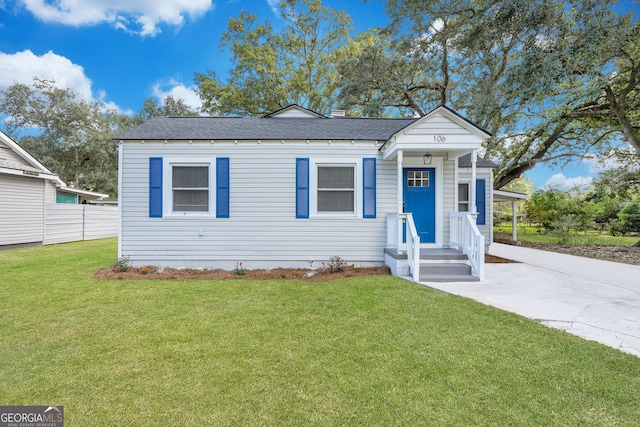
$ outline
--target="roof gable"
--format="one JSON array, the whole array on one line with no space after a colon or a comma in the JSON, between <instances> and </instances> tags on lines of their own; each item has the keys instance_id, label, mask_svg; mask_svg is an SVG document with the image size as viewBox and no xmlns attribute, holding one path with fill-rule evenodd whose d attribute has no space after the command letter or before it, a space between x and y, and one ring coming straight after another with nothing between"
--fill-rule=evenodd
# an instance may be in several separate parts
<instances>
[{"instance_id":1,"label":"roof gable","mask_svg":"<svg viewBox=\"0 0 640 427\"><path fill-rule=\"evenodd\" d=\"M490 133L477 126L456 112L445 106L441 105L422 117L418 119L402 130L399 133L407 135L414 135L427 133L432 134L434 129L446 129L448 134L471 135L475 136L483 140L492 136Z\"/></svg>"},{"instance_id":2,"label":"roof gable","mask_svg":"<svg viewBox=\"0 0 640 427\"><path fill-rule=\"evenodd\" d=\"M11 158L3 158L0 155L0 168L10 169L17 171L21 171L27 174L34 173L45 176L49 179L55 179L61 186L64 183L52 172L8 136L4 133L0 131L0 147L4 147L12 152Z\"/></svg>"},{"instance_id":3,"label":"roof gable","mask_svg":"<svg viewBox=\"0 0 640 427\"><path fill-rule=\"evenodd\" d=\"M8 136L4 133L0 131L0 146L4 146L15 154L13 163L18 163L24 166L30 167L32 169L36 169L40 172L49 173L49 174L53 173L50 171L42 164L21 147L14 141ZM16 157L20 158L23 161L19 162L15 162ZM10 159L3 159L6 160L12 160Z\"/></svg>"},{"instance_id":4,"label":"roof gable","mask_svg":"<svg viewBox=\"0 0 640 427\"><path fill-rule=\"evenodd\" d=\"M323 115L308 109L300 106L296 104L291 104L286 107L268 114L263 117L268 118L272 118L276 117L281 118L328 118Z\"/></svg>"}]
</instances>

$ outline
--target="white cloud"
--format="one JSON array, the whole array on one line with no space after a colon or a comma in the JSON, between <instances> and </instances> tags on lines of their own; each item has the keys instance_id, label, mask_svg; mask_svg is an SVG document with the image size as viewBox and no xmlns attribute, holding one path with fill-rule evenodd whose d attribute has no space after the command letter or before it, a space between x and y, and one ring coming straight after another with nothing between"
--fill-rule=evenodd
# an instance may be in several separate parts
<instances>
[{"instance_id":1,"label":"white cloud","mask_svg":"<svg viewBox=\"0 0 640 427\"><path fill-rule=\"evenodd\" d=\"M82 98L88 101L93 99L92 94L92 82L85 74L82 66L72 63L68 58L56 54L50 51L41 56L37 56L30 49L12 54L0 53L0 89L4 89L15 83L31 85L34 77L54 80L57 87L71 89Z\"/></svg>"},{"instance_id":2,"label":"white cloud","mask_svg":"<svg viewBox=\"0 0 640 427\"><path fill-rule=\"evenodd\" d=\"M593 177L586 176L582 176L574 177L570 178L561 173L557 173L548 179L543 186L543 188L555 188L563 190L579 189L583 189L591 187L593 179Z\"/></svg>"},{"instance_id":3,"label":"white cloud","mask_svg":"<svg viewBox=\"0 0 640 427\"><path fill-rule=\"evenodd\" d=\"M123 111L114 102L105 102L106 92L100 89L95 97L92 88L92 82L85 74L83 67L72 62L67 58L50 51L40 56L36 55L30 50L26 50L12 54L0 52L0 90L4 90L16 83L32 86L35 77L54 81L56 87L63 89L70 89L82 99L88 102L95 101L102 103L104 109L116 110L124 114L130 114L130 111Z\"/></svg>"},{"instance_id":4,"label":"white cloud","mask_svg":"<svg viewBox=\"0 0 640 427\"><path fill-rule=\"evenodd\" d=\"M154 36L160 32L159 25L163 23L174 26L182 26L186 14L193 19L214 8L211 0L59 0L55 1L45 0L21 0L25 7L39 19L46 22L54 22L72 26L93 25L104 23L109 23L115 28L146 36Z\"/></svg>"},{"instance_id":5,"label":"white cloud","mask_svg":"<svg viewBox=\"0 0 640 427\"><path fill-rule=\"evenodd\" d=\"M160 101L164 100L167 96L171 96L175 99L181 99L188 107L194 111L199 111L203 103L196 92L195 86L188 87L174 79L168 79L168 80L154 84L152 89L153 95Z\"/></svg>"},{"instance_id":6,"label":"white cloud","mask_svg":"<svg viewBox=\"0 0 640 427\"><path fill-rule=\"evenodd\" d=\"M267 4L268 4L272 11L276 16L280 16L280 0L267 0Z\"/></svg>"}]
</instances>

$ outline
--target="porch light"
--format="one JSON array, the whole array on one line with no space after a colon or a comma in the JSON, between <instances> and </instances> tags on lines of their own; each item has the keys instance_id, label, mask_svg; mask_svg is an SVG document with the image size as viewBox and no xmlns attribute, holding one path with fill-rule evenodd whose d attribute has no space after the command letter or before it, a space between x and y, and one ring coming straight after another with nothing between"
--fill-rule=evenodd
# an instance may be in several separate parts
<instances>
[{"instance_id":1,"label":"porch light","mask_svg":"<svg viewBox=\"0 0 640 427\"><path fill-rule=\"evenodd\" d=\"M428 152L423 156L424 164L426 165L430 165L432 161L432 154Z\"/></svg>"}]
</instances>

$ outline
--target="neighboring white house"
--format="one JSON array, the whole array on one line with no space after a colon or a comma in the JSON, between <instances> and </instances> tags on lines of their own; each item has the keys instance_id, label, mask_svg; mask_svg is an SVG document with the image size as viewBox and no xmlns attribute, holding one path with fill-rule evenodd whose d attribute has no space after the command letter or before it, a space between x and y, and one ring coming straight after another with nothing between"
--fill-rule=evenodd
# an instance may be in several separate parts
<instances>
[{"instance_id":1,"label":"neighboring white house","mask_svg":"<svg viewBox=\"0 0 640 427\"><path fill-rule=\"evenodd\" d=\"M478 151L489 134L443 105L421 118L379 119L324 116L294 104L264 117L159 117L115 137L120 143L119 176L120 231L119 256L127 256L134 266L198 267L232 269L241 261L245 269L279 267L318 268L335 255L360 266L389 265L395 275L410 275L416 280L441 280L449 271L451 280L466 276L483 277L484 253L492 237L492 163L477 158ZM462 250L464 267L450 269L445 264L453 264L448 247Z\"/></svg>"},{"instance_id":2,"label":"neighboring white house","mask_svg":"<svg viewBox=\"0 0 640 427\"><path fill-rule=\"evenodd\" d=\"M6 135L0 131L0 248L54 243L91 238L109 237L117 234L117 209L103 210L87 213L87 208L79 205L88 201L101 200L109 196L105 194L70 188L58 177ZM93 218L87 221L86 216Z\"/></svg>"}]
</instances>

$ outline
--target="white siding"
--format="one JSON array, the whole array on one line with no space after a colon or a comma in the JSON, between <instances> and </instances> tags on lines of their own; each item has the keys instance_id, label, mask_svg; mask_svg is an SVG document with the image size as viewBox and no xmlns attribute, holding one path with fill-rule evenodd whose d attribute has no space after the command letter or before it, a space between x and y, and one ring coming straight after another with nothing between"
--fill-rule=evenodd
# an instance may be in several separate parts
<instances>
[{"instance_id":1,"label":"white siding","mask_svg":"<svg viewBox=\"0 0 640 427\"><path fill-rule=\"evenodd\" d=\"M342 142L327 143L285 142L244 142L237 144L217 141L213 144L203 142L185 143L125 143L122 147L120 202L122 213L120 252L123 256L128 256L135 265L145 264L170 266L234 268L238 261L246 268L256 268L281 266L302 267L318 267L332 256L338 255L350 263L363 264L382 264L384 260L383 251L386 241L386 212L395 210L396 191L395 182L395 161L382 161L376 143ZM230 157L230 218L149 218L149 157ZM353 218L321 218L296 219L295 178L297 157L332 159L377 157L377 217L373 219Z\"/></svg>"},{"instance_id":2,"label":"white siding","mask_svg":"<svg viewBox=\"0 0 640 427\"><path fill-rule=\"evenodd\" d=\"M43 241L44 207L44 200L45 182L41 179L19 176L0 174L0 245L7 245L31 243L38 243Z\"/></svg>"}]
</instances>

